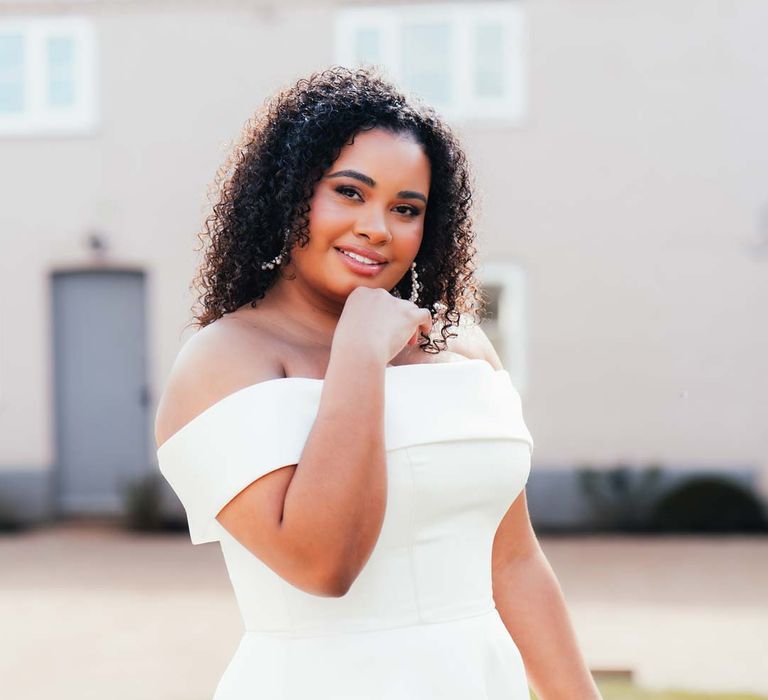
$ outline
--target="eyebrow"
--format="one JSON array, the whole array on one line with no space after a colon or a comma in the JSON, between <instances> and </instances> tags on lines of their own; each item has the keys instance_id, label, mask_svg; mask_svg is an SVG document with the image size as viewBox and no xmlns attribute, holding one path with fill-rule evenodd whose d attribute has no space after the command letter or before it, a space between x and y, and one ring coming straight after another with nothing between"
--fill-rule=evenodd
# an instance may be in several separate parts
<instances>
[{"instance_id":1,"label":"eyebrow","mask_svg":"<svg viewBox=\"0 0 768 700\"><path fill-rule=\"evenodd\" d=\"M376 186L376 182L371 178L364 174L354 170L346 169L348 170L342 170L326 176L327 178L350 177L359 180L369 187L373 188ZM397 193L398 197L403 198L418 199L427 204L427 199L422 193L408 190L404 190Z\"/></svg>"}]
</instances>

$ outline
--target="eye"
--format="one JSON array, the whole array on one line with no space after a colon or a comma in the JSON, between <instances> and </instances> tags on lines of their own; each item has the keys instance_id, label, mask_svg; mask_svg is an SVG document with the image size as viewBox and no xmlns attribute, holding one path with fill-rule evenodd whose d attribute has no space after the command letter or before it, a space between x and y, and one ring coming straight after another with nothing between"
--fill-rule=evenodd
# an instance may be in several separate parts
<instances>
[{"instance_id":1,"label":"eye","mask_svg":"<svg viewBox=\"0 0 768 700\"><path fill-rule=\"evenodd\" d=\"M421 210L416 207L408 205L398 205L394 210L401 210L397 212L407 216L410 218L415 218L421 214ZM355 195L360 196L360 193L355 188L348 186L342 186L335 187L335 191L339 192L344 197L348 199L354 199Z\"/></svg>"},{"instance_id":2,"label":"eye","mask_svg":"<svg viewBox=\"0 0 768 700\"><path fill-rule=\"evenodd\" d=\"M351 197L347 197L346 192L348 192L354 194L359 194L358 191L351 187L345 186L340 186L336 188L336 191L348 198L352 198Z\"/></svg>"},{"instance_id":3,"label":"eye","mask_svg":"<svg viewBox=\"0 0 768 700\"><path fill-rule=\"evenodd\" d=\"M417 217L421 212L421 210L415 207L407 205L398 205L397 209L405 209L406 211L399 212L411 217Z\"/></svg>"}]
</instances>

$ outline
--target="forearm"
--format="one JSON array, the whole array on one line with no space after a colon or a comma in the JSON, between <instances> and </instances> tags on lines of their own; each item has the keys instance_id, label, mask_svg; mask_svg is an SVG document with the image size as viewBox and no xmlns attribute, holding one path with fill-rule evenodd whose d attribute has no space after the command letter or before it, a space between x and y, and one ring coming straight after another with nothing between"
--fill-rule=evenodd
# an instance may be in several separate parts
<instances>
[{"instance_id":1,"label":"forearm","mask_svg":"<svg viewBox=\"0 0 768 700\"><path fill-rule=\"evenodd\" d=\"M384 398L385 362L364 353L332 352L322 391L317 415L285 497L282 527L292 541L298 542L308 561L315 562L327 574L349 584L363 567L375 545L383 522L387 490L384 436Z\"/></svg>"},{"instance_id":2,"label":"forearm","mask_svg":"<svg viewBox=\"0 0 768 700\"><path fill-rule=\"evenodd\" d=\"M600 700L601 696L587 667L570 620L562 590L548 561L541 550L537 549L534 554L505 565L504 569L493 571L493 587L495 603L504 624L520 650L531 686L540 700Z\"/></svg>"}]
</instances>

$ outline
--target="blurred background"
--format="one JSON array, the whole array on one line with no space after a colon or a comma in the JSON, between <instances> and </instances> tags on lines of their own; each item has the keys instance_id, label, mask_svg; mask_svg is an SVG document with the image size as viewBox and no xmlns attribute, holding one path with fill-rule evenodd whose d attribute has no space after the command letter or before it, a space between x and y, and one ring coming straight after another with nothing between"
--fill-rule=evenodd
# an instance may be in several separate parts
<instances>
[{"instance_id":1,"label":"blurred background","mask_svg":"<svg viewBox=\"0 0 768 700\"><path fill-rule=\"evenodd\" d=\"M584 653L607 699L749 698L768 695L768 365L768 4L763 0L537 0L393 3L292 0L50 0L0 1L0 620L0 694L18 699L204 700L209 698L241 635L240 619L218 545L191 546L181 505L158 474L153 431L156 402L179 348L189 335L198 240L214 175L246 121L274 91L330 64L375 64L405 92L434 105L459 134L476 173L479 274L490 305L485 326L523 399L524 417L536 444L527 492L533 523L566 595Z\"/></svg>"}]
</instances>

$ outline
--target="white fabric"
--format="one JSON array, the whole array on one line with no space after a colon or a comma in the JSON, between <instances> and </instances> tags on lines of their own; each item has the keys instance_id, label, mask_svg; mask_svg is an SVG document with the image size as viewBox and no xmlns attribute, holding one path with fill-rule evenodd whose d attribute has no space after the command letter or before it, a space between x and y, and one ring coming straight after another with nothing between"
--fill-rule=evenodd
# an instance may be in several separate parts
<instances>
[{"instance_id":1,"label":"white fabric","mask_svg":"<svg viewBox=\"0 0 768 700\"><path fill-rule=\"evenodd\" d=\"M387 451L388 499L382 530L369 560L347 594L338 598L315 596L299 590L273 572L228 533L214 518L221 508L242 489L271 470L298 462L319 407L322 379L278 378L240 389L205 410L165 442L157 452L159 467L185 507L194 544L219 540L244 621L245 633L219 684L213 700L365 700L471 700L529 700L522 658L493 604L490 548L500 519L525 486L530 470L533 441L523 419L520 398L506 371L496 370L482 359L388 367L385 373L385 442Z\"/></svg>"}]
</instances>

